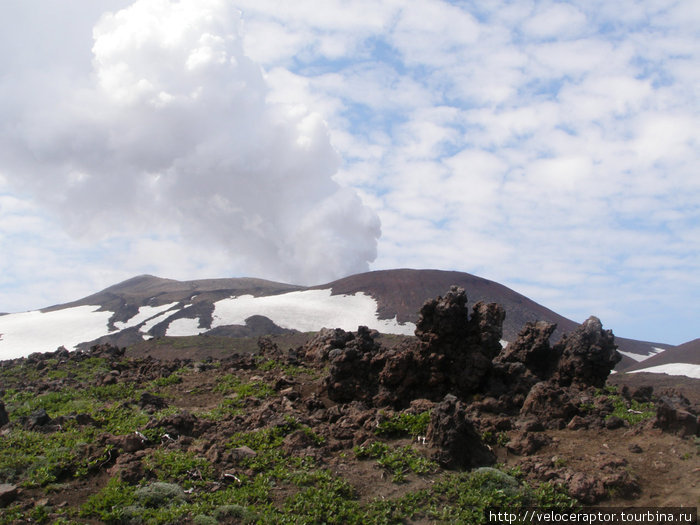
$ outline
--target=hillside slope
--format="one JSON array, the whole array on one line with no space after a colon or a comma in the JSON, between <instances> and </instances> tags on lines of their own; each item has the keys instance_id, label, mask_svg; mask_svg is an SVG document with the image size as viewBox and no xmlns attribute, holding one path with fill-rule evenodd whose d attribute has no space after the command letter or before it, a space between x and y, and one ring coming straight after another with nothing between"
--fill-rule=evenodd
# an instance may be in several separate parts
<instances>
[{"instance_id":1,"label":"hillside slope","mask_svg":"<svg viewBox=\"0 0 700 525\"><path fill-rule=\"evenodd\" d=\"M480 301L504 305L506 317L503 327L503 340L513 341L527 322L542 320L558 325L551 339L555 341L578 324L498 283L463 272L432 270L397 269L362 273L314 287L306 287L251 278L210 279L190 281L179 281L147 275L138 276L76 301L47 308L40 311L0 316L0 358L12 358L36 352L51 351L60 346L85 348L96 343L109 343L125 346L153 337L207 334L235 336L253 336L282 332L286 330L315 331L325 327L353 330L362 324L386 333L411 335L414 329L418 311L426 300L446 293L453 284L466 289L470 305ZM618 344L624 357L617 369L625 369L672 346L620 338Z\"/></svg>"}]
</instances>

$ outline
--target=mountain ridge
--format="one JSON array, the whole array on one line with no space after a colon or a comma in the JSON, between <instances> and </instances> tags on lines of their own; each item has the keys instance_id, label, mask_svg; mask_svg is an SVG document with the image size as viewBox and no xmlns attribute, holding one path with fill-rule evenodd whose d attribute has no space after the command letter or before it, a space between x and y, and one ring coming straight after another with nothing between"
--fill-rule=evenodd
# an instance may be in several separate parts
<instances>
[{"instance_id":1,"label":"mountain ridge","mask_svg":"<svg viewBox=\"0 0 700 525\"><path fill-rule=\"evenodd\" d=\"M95 343L132 344L146 338L167 335L195 335L211 332L254 336L263 335L269 330L316 330L341 321L344 329L354 329L360 324L372 324L381 331L411 335L421 307L425 301L445 293L454 285L465 288L470 306L480 301L500 303L506 310L503 328L503 340L512 341L528 322L543 320L557 325L551 340L556 341L577 327L577 323L501 284L469 273L445 270L401 268L360 273L315 286L303 286L250 277L205 279L181 281L144 274L132 277L78 300L42 309L40 313L71 317L78 331L80 320L90 318L98 337L83 338L76 332L79 341L66 340L65 345L86 347ZM618 369L626 369L662 350L674 348L667 344L616 338L624 357ZM0 318L0 333L12 331L6 327L23 314L10 314ZM30 316L25 316L25 331L34 330ZM58 328L64 329L69 320L56 321ZM33 351L50 351L56 347L36 347ZM0 338L0 359L3 344ZM255 316L255 322L247 322Z\"/></svg>"}]
</instances>

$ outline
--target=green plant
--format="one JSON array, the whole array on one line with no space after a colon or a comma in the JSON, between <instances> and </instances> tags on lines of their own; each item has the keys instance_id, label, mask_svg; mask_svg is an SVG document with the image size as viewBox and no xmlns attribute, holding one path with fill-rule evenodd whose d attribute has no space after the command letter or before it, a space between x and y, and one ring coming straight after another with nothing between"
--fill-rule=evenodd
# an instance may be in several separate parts
<instances>
[{"instance_id":1,"label":"green plant","mask_svg":"<svg viewBox=\"0 0 700 525\"><path fill-rule=\"evenodd\" d=\"M375 431L376 435L394 436L409 435L413 437L426 434L430 420L430 412L426 411L418 414L403 412L396 414L389 419L379 423Z\"/></svg>"},{"instance_id":2,"label":"green plant","mask_svg":"<svg viewBox=\"0 0 700 525\"><path fill-rule=\"evenodd\" d=\"M496 442L497 446L504 447L509 443L510 439L510 438L506 432L500 432L497 437Z\"/></svg>"},{"instance_id":3,"label":"green plant","mask_svg":"<svg viewBox=\"0 0 700 525\"><path fill-rule=\"evenodd\" d=\"M30 513L32 520L37 523L46 523L49 519L50 515L49 510L46 505L36 505Z\"/></svg>"},{"instance_id":4,"label":"green plant","mask_svg":"<svg viewBox=\"0 0 700 525\"><path fill-rule=\"evenodd\" d=\"M274 395L275 391L271 386L261 381L254 381L245 383L238 377L232 374L226 374L218 379L213 391L225 395L234 395L239 399L244 399L250 397L254 397L261 399Z\"/></svg>"},{"instance_id":5,"label":"green plant","mask_svg":"<svg viewBox=\"0 0 700 525\"><path fill-rule=\"evenodd\" d=\"M158 378L152 381L152 385L155 387L161 388L181 383L182 378L179 372L175 372L170 375Z\"/></svg>"},{"instance_id":6,"label":"green plant","mask_svg":"<svg viewBox=\"0 0 700 525\"><path fill-rule=\"evenodd\" d=\"M654 404L651 402L639 402L633 399L628 401L623 396L611 396L614 408L613 412L606 417L607 420L611 417L617 417L633 425L646 420L653 418L656 413Z\"/></svg>"},{"instance_id":7,"label":"green plant","mask_svg":"<svg viewBox=\"0 0 700 525\"><path fill-rule=\"evenodd\" d=\"M136 489L115 477L110 479L105 487L97 493L89 497L86 502L82 505L80 512L80 517L91 518L97 518L106 523L120 523L124 517L124 509L134 504L135 500L134 493Z\"/></svg>"},{"instance_id":8,"label":"green plant","mask_svg":"<svg viewBox=\"0 0 700 525\"><path fill-rule=\"evenodd\" d=\"M359 446L354 448L355 455L358 459L369 458L377 459L377 463L393 474L392 480L397 483L405 481L407 472L412 472L420 475L432 472L437 469L437 464L415 451L411 446L407 446L393 449L381 442L374 442L367 446Z\"/></svg>"},{"instance_id":9,"label":"green plant","mask_svg":"<svg viewBox=\"0 0 700 525\"><path fill-rule=\"evenodd\" d=\"M584 413L588 413L594 410L595 406L592 402L583 402L579 404L579 410Z\"/></svg>"},{"instance_id":10,"label":"green plant","mask_svg":"<svg viewBox=\"0 0 700 525\"><path fill-rule=\"evenodd\" d=\"M317 487L310 487L287 499L283 508L284 512L290 515L305 516L304 522L309 523L345 524L358 523L359 513L359 505L355 500L354 489L344 480L337 479Z\"/></svg>"},{"instance_id":11,"label":"green plant","mask_svg":"<svg viewBox=\"0 0 700 525\"><path fill-rule=\"evenodd\" d=\"M196 456L190 452L185 452L178 450L169 450L157 449L145 458L144 463L145 467L154 473L159 480L164 481L176 481L182 484L186 488L191 487L195 482L212 479L213 469L208 460Z\"/></svg>"}]
</instances>

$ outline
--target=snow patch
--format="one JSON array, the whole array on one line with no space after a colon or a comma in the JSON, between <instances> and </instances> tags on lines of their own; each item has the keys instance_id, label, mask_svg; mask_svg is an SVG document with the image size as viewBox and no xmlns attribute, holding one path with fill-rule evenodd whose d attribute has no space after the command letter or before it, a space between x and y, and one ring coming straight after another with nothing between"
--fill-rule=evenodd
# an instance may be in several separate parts
<instances>
[{"instance_id":1,"label":"snow patch","mask_svg":"<svg viewBox=\"0 0 700 525\"><path fill-rule=\"evenodd\" d=\"M686 376L691 378L700 379L700 365L696 364L682 363L671 363L651 367L639 370L634 370L628 373L632 373L646 372L651 373L664 373L670 375L679 375Z\"/></svg>"},{"instance_id":2,"label":"snow patch","mask_svg":"<svg viewBox=\"0 0 700 525\"><path fill-rule=\"evenodd\" d=\"M198 335L209 330L206 328L200 328L199 325L200 321L199 318L178 318L170 323L166 332L166 336L185 336Z\"/></svg>"},{"instance_id":3,"label":"snow patch","mask_svg":"<svg viewBox=\"0 0 700 525\"><path fill-rule=\"evenodd\" d=\"M178 312L176 311L166 311L162 313L151 318L143 324L139 330L140 332L145 334L152 328L172 315Z\"/></svg>"},{"instance_id":4,"label":"snow patch","mask_svg":"<svg viewBox=\"0 0 700 525\"><path fill-rule=\"evenodd\" d=\"M619 353L628 357L636 361L637 362L641 362L654 356L665 351L664 349L656 347L652 347L648 354L641 354L629 352L618 350Z\"/></svg>"},{"instance_id":5,"label":"snow patch","mask_svg":"<svg viewBox=\"0 0 700 525\"><path fill-rule=\"evenodd\" d=\"M132 327L137 326L143 322L157 315L174 307L178 302L171 303L156 307L152 306L144 306L140 307L137 314L125 322L115 322L114 325L118 330L121 330Z\"/></svg>"},{"instance_id":6,"label":"snow patch","mask_svg":"<svg viewBox=\"0 0 700 525\"><path fill-rule=\"evenodd\" d=\"M280 327L302 331L317 331L323 328L341 328L348 331L355 331L361 324L384 333L410 335L414 333L415 327L414 323L398 323L396 318L389 320L379 320L377 314L377 302L371 297L363 293L351 295L331 295L331 289L298 291L273 296L257 297L246 295L220 300L215 303L211 328L228 325L244 325L247 318L253 315L261 315L267 317Z\"/></svg>"},{"instance_id":7,"label":"snow patch","mask_svg":"<svg viewBox=\"0 0 700 525\"><path fill-rule=\"evenodd\" d=\"M85 305L47 312L33 311L0 316L0 332L3 336L0 340L0 360L12 359L27 356L35 352L46 352L55 351L60 345L73 350L78 343L94 340L108 333L108 322L114 313L109 311L98 311L101 307L97 305Z\"/></svg>"}]
</instances>

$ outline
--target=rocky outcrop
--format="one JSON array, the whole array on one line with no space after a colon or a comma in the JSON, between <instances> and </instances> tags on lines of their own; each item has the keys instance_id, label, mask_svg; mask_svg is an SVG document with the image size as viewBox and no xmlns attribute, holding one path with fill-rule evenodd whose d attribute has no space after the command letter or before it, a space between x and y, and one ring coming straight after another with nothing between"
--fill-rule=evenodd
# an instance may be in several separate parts
<instances>
[{"instance_id":1,"label":"rocky outcrop","mask_svg":"<svg viewBox=\"0 0 700 525\"><path fill-rule=\"evenodd\" d=\"M462 397L482 391L492 368L492 360L500 350L500 341L505 314L499 305L478 303L473 307L470 317L465 290L453 287L445 296L426 302L421 310L416 330L418 343L407 344L397 349L384 349L376 343L366 327L360 327L356 336L351 337L341 331L326 332L324 341L315 341L312 347L306 349L305 355L317 358L327 355L331 365L326 385L329 397L338 403L358 399L380 407L390 405L400 408L407 407L412 399L423 398L437 401L449 393Z\"/></svg>"},{"instance_id":2,"label":"rocky outcrop","mask_svg":"<svg viewBox=\"0 0 700 525\"><path fill-rule=\"evenodd\" d=\"M545 380L551 377L557 365L560 356L550 345L550 338L556 328L556 324L542 321L527 323L515 341L507 345L497 358L497 363L520 363L539 380Z\"/></svg>"},{"instance_id":3,"label":"rocky outcrop","mask_svg":"<svg viewBox=\"0 0 700 525\"><path fill-rule=\"evenodd\" d=\"M452 395L446 395L444 400L435 406L431 414L431 420L428 428L427 439L433 447L439 449L434 456L436 461L446 468L471 468L495 464L495 456L482 441L473 424L468 417L465 405Z\"/></svg>"},{"instance_id":4,"label":"rocky outcrop","mask_svg":"<svg viewBox=\"0 0 700 525\"><path fill-rule=\"evenodd\" d=\"M597 318L592 316L574 331L564 335L554 348L555 352L560 355L556 370L553 376L553 380L563 386L574 386L583 387L590 386L602 388L605 384L610 372L621 359L621 355L617 352L613 334L611 330L603 330L601 321Z\"/></svg>"},{"instance_id":5,"label":"rocky outcrop","mask_svg":"<svg viewBox=\"0 0 700 525\"><path fill-rule=\"evenodd\" d=\"M424 398L436 402L449 393L467 401L474 395L492 399L500 412L515 415L519 413L539 419L549 427L562 428L577 414L581 390L603 386L611 370L620 359L611 330L603 330L600 320L592 317L552 346L549 340L556 328L554 324L543 322L527 323L515 341L502 348L500 342L505 314L500 305L478 303L469 311L464 289L453 287L446 295L426 302L421 309L415 333L418 341L391 349L382 348L365 327L360 327L356 335L338 329L322 331L301 353L307 359L330 361L330 372L325 384L330 400L342 403L358 400L373 406L391 406L398 409L407 407L413 399Z\"/></svg>"}]
</instances>

